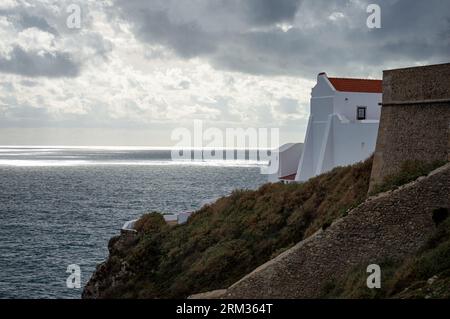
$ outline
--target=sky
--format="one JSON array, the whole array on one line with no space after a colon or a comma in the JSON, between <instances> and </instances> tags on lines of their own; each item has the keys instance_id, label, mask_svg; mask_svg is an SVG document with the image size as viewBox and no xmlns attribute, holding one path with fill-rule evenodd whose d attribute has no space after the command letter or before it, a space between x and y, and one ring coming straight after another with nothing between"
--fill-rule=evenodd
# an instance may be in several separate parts
<instances>
[{"instance_id":1,"label":"sky","mask_svg":"<svg viewBox=\"0 0 450 319\"><path fill-rule=\"evenodd\" d=\"M103 145L172 146L171 132L180 127L192 128L194 120L202 120L204 127L224 128L280 128L280 142L303 142L309 113L309 97L318 73L325 71L330 76L368 78L381 78L383 69L450 62L450 1L442 0L419 1L403 0L368 1L362 0L109 0L102 1L0 0L0 145ZM369 3L377 3L381 9L381 29L368 29L366 22L369 15L366 10ZM67 22L73 12L68 10L74 4L81 8L80 28L70 28Z\"/></svg>"}]
</instances>

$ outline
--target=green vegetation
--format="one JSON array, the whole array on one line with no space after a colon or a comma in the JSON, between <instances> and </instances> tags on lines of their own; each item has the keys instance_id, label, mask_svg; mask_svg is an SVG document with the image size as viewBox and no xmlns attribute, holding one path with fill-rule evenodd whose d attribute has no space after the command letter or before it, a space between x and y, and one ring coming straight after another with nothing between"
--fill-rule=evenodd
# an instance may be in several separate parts
<instances>
[{"instance_id":1,"label":"green vegetation","mask_svg":"<svg viewBox=\"0 0 450 319\"><path fill-rule=\"evenodd\" d=\"M441 222L437 229L422 249L414 256L398 261L384 261L380 262L382 282L381 289L368 289L366 285L366 279L368 275L364 266L357 267L348 273L345 277L340 280L332 280L324 285L323 290L324 292L323 297L330 298L450 298L450 219L447 212L447 218Z\"/></svg>"},{"instance_id":2,"label":"green vegetation","mask_svg":"<svg viewBox=\"0 0 450 319\"><path fill-rule=\"evenodd\" d=\"M394 189L400 186L408 183L413 181L422 176L426 176L431 172L439 167L444 165L446 162L438 161L429 163L417 160L405 160L402 164L398 173L391 175L386 177L380 185L376 185L370 194L375 194L383 192Z\"/></svg>"},{"instance_id":3,"label":"green vegetation","mask_svg":"<svg viewBox=\"0 0 450 319\"><path fill-rule=\"evenodd\" d=\"M348 210L356 206L366 198L371 170L372 158L364 162L348 167L341 167L301 184L267 184L255 191L245 190L236 191L212 204L204 207L195 213L186 224L171 227L165 224L161 215L156 213L144 215L136 224L138 238L134 240L115 239L110 242L110 257L106 264L107 277L115 279L102 283L100 297L161 298L181 298L196 293L228 287L258 266L320 229L328 227L334 220L345 215Z\"/></svg>"}]
</instances>

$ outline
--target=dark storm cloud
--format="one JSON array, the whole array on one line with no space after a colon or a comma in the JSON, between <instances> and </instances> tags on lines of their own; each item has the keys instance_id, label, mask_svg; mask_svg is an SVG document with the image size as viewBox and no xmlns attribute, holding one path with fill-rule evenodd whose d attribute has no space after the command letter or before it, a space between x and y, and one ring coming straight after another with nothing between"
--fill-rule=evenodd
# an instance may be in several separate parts
<instances>
[{"instance_id":1,"label":"dark storm cloud","mask_svg":"<svg viewBox=\"0 0 450 319\"><path fill-rule=\"evenodd\" d=\"M11 10L0 10L0 16L4 16L10 21L14 24L17 29L22 30L30 28L36 28L43 31L54 34L54 35L58 35L58 31L52 26L48 22L45 17L40 16L27 13L20 8L15 10L9 9Z\"/></svg>"},{"instance_id":2,"label":"dark storm cloud","mask_svg":"<svg viewBox=\"0 0 450 319\"><path fill-rule=\"evenodd\" d=\"M150 43L160 43L172 49L182 57L187 58L214 54L219 47L231 40L232 36L242 31L246 31L250 28L256 26L265 26L288 21L293 19L299 4L299 0L250 0L246 1L234 0L211 0L200 2L192 2L191 9L187 12L180 8L180 2L174 1L142 1L116 0L116 4L121 12L123 17L133 24L135 33L143 40ZM200 17L195 13L200 13Z\"/></svg>"},{"instance_id":3,"label":"dark storm cloud","mask_svg":"<svg viewBox=\"0 0 450 319\"><path fill-rule=\"evenodd\" d=\"M20 15L18 22L24 29L34 27L46 32L51 33L55 35L59 34L58 33L56 29L49 25L46 19L41 17L32 15L25 14L21 16Z\"/></svg>"},{"instance_id":4,"label":"dark storm cloud","mask_svg":"<svg viewBox=\"0 0 450 319\"><path fill-rule=\"evenodd\" d=\"M46 77L74 77L78 75L80 70L80 66L74 62L72 58L69 54L62 52L56 52L52 53L48 52L26 52L23 48L16 46L8 56L0 56L0 72L10 73L33 77L45 76Z\"/></svg>"},{"instance_id":5,"label":"dark storm cloud","mask_svg":"<svg viewBox=\"0 0 450 319\"><path fill-rule=\"evenodd\" d=\"M139 35L144 41L153 42L157 42L170 47L177 51L180 56L189 58L204 54L211 53L215 50L215 43L216 39L211 36L194 23L182 25L172 24L169 19L166 12L162 11L151 11L143 12L141 17L144 21L143 25L137 27L137 31Z\"/></svg>"},{"instance_id":6,"label":"dark storm cloud","mask_svg":"<svg viewBox=\"0 0 450 319\"><path fill-rule=\"evenodd\" d=\"M299 75L310 77L320 71L350 75L380 71L386 64L402 66L417 62L435 63L448 61L450 57L450 39L449 35L450 1L431 0L427 1L387 0L380 3L382 11L382 29L368 29L366 25L367 14L366 9L368 4L375 1L330 0L325 1L309 0L300 1L250 0L245 1L229 0L215 0L191 1L189 6L180 1L115 0L121 16L131 23L138 38L150 44L162 44L183 58L206 57L214 67L248 73L269 75L278 74ZM285 32L275 25L292 22L294 27ZM334 12L339 12L342 19L329 19Z\"/></svg>"},{"instance_id":7,"label":"dark storm cloud","mask_svg":"<svg viewBox=\"0 0 450 319\"><path fill-rule=\"evenodd\" d=\"M281 22L291 21L294 18L300 2L299 0L280 0L276 1L272 0L257 0L235 1L222 0L221 3L225 6L234 6L236 10L234 11L242 11L249 22L258 25L269 25Z\"/></svg>"},{"instance_id":8,"label":"dark storm cloud","mask_svg":"<svg viewBox=\"0 0 450 319\"><path fill-rule=\"evenodd\" d=\"M37 44L33 44L33 49L28 48L27 44L21 44L10 42L9 47L5 50L9 53L0 53L0 72L16 74L31 77L75 77L80 74L81 66L86 60L86 56L82 56L83 52L89 52L89 59L99 57L106 60L113 47L112 42L108 40L99 32L91 31L92 19L88 14L88 6L80 4L82 12L87 13L83 18L83 33L80 37L80 30L67 28L66 21L67 16L66 9L68 5L74 3L61 1L52 6L45 2L36 2L32 6L28 6L21 2L16 6L8 9L0 10L0 18L5 17L10 28L18 35L25 30L34 28L51 35L51 49L38 47L40 39L38 37L34 38ZM79 36L77 41L70 41L70 37L75 34ZM60 43L67 43L68 45L56 46ZM75 55L79 59L74 59Z\"/></svg>"}]
</instances>

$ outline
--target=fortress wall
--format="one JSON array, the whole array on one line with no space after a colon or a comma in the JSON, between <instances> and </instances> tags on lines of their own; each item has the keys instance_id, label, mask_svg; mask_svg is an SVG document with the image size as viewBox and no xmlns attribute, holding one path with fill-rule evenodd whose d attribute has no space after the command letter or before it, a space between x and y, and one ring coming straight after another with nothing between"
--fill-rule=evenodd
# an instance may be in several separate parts
<instances>
[{"instance_id":1,"label":"fortress wall","mask_svg":"<svg viewBox=\"0 0 450 319\"><path fill-rule=\"evenodd\" d=\"M384 71L383 76L383 103L372 172L370 190L377 184L381 183L386 176L396 173L405 160L445 161L450 159L450 64L445 64Z\"/></svg>"}]
</instances>

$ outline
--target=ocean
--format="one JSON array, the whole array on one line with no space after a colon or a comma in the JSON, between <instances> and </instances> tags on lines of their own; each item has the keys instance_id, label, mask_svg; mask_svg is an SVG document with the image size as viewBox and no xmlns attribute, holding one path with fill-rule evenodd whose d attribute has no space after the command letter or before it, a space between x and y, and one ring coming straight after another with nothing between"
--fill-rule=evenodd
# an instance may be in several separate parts
<instances>
[{"instance_id":1,"label":"ocean","mask_svg":"<svg viewBox=\"0 0 450 319\"><path fill-rule=\"evenodd\" d=\"M0 298L80 298L82 289L97 265L107 257L107 243L111 237L117 235L125 222L139 217L144 213L154 211L165 213L195 210L221 196L229 194L234 189L255 189L267 181L266 176L260 174L261 162L240 161L234 160L188 162L171 160L170 150L162 150L139 148L78 148L56 147L0 147ZM66 268L72 264L80 265L82 288L67 288L66 280L69 275Z\"/></svg>"}]
</instances>

